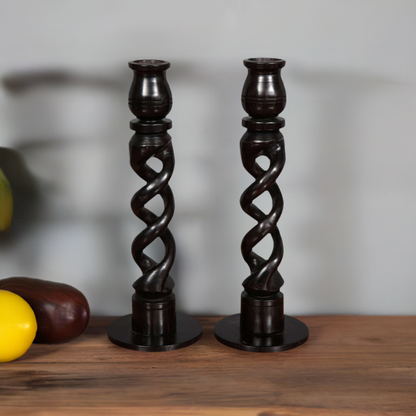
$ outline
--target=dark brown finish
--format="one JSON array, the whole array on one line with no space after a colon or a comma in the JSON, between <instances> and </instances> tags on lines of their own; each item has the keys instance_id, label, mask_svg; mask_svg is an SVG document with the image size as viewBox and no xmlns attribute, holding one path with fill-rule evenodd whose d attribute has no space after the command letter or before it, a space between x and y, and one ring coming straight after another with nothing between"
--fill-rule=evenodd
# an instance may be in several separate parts
<instances>
[{"instance_id":1,"label":"dark brown finish","mask_svg":"<svg viewBox=\"0 0 416 416\"><path fill-rule=\"evenodd\" d=\"M174 157L171 137L166 131L172 127L171 121L163 118L169 113L172 106L172 98L169 86L166 79L166 70L171 66L168 62L157 60L139 60L128 63L134 72L134 77L129 94L129 106L131 110L138 118L131 123L131 128L136 131L129 143L130 163L133 169L147 184L138 191L132 198L131 205L134 214L146 223L147 227L136 237L132 245L132 252L134 259L144 273L134 284L137 296L149 299L159 299L164 298L171 294L174 284L169 274L174 261L176 249L174 239L168 227L174 212L174 199L172 191L168 184L174 170ZM161 262L156 262L144 253L144 249L152 243L157 238L161 238L165 247L165 255ZM164 211L159 217L147 209L145 205L159 194L164 204ZM160 160L163 164L162 170L158 173L151 168L146 162L153 157Z\"/></svg>"},{"instance_id":2,"label":"dark brown finish","mask_svg":"<svg viewBox=\"0 0 416 416\"><path fill-rule=\"evenodd\" d=\"M240 141L241 156L244 167L254 177L255 182L244 191L240 201L242 210L259 223L244 236L241 247L242 254L250 269L251 273L243 282L244 291L241 298L241 315L225 318L216 328L217 339L228 346L249 351L272 352L293 348L305 342L308 337L307 327L300 321L290 319L290 336L286 333L283 305L283 294L279 291L284 281L277 269L283 257L283 244L277 225L283 209L283 199L276 181L285 165L285 150L283 136L280 132L280 128L284 127L284 119L277 117L286 106L286 94L280 73L285 64L284 60L272 58L252 58L244 61L244 65L248 68L248 74L242 90L242 106L251 117L244 117L242 125L248 129ZM268 259L264 259L252 249L269 234L273 239L273 250ZM272 210L267 214L262 211L252 202L258 197L268 191L272 200ZM262 169L256 161L261 156L265 156L271 161L268 170Z\"/></svg>"},{"instance_id":3,"label":"dark brown finish","mask_svg":"<svg viewBox=\"0 0 416 416\"><path fill-rule=\"evenodd\" d=\"M149 352L168 351L186 347L192 344L201 336L202 328L200 323L192 317L179 313L176 316L174 332L168 332L155 336L148 336L137 332L136 328L131 328L134 321L130 315L119 318L109 326L109 334L111 334L111 341L117 345L126 348ZM150 321L156 320L152 316Z\"/></svg>"},{"instance_id":4,"label":"dark brown finish","mask_svg":"<svg viewBox=\"0 0 416 416\"><path fill-rule=\"evenodd\" d=\"M132 284L135 290L132 300L132 315L120 318L109 326L108 333L110 341L122 347L145 351L165 351L185 347L197 341L202 333L202 328L198 322L189 323L193 318L176 315L175 296L172 292L174 283L169 274L173 264L176 250L174 238L168 227L174 213L174 198L169 183L174 167L174 156L171 137L167 132L172 126L172 122L166 118L172 107L172 96L166 77L166 71L170 66L169 62L158 60L137 60L129 63L129 67L133 70L134 76L129 95L129 108L137 118L130 123L130 128L136 132L131 139L129 145L131 168L147 183L132 197L131 206L134 214L146 224L146 228L134 239L132 246L132 256L144 274ZM157 238L161 239L166 250L163 259L158 263L145 254L144 250ZM164 208L162 214L158 216L144 206L157 195L163 199ZM159 159L163 165L160 173L153 170L147 163L150 158ZM179 322L187 328L177 328Z\"/></svg>"},{"instance_id":5,"label":"dark brown finish","mask_svg":"<svg viewBox=\"0 0 416 416\"><path fill-rule=\"evenodd\" d=\"M166 78L166 70L170 67L170 63L166 61L156 60L138 60L129 62L129 66L134 72L134 76L129 95L129 108L136 117L141 120L160 120L166 117L171 110L172 106L172 96L170 88Z\"/></svg>"},{"instance_id":6,"label":"dark brown finish","mask_svg":"<svg viewBox=\"0 0 416 416\"><path fill-rule=\"evenodd\" d=\"M308 329L306 325L294 318L286 315L283 317L281 325L283 329L279 332L268 335L258 334L245 330L241 328L244 323L244 318L243 313L228 316L224 318L215 325L215 335L220 342L229 347L250 352L276 352L285 351L302 345L308 337ZM259 321L259 323L267 326L267 322ZM265 318L270 317L264 313Z\"/></svg>"},{"instance_id":7,"label":"dark brown finish","mask_svg":"<svg viewBox=\"0 0 416 416\"><path fill-rule=\"evenodd\" d=\"M84 295L77 289L69 285L61 283L26 277L12 277L0 280L0 289L7 290L20 296L28 302L35 314L38 326L36 337L34 342L53 344L70 341L78 337L85 329L89 321L90 311L88 302Z\"/></svg>"},{"instance_id":8,"label":"dark brown finish","mask_svg":"<svg viewBox=\"0 0 416 416\"><path fill-rule=\"evenodd\" d=\"M243 88L242 101L244 109L253 117L243 119L243 125L248 129L242 138L240 144L242 162L246 170L255 178L255 182L245 190L240 199L241 206L244 211L259 223L247 233L242 242L241 249L244 258L251 270L251 274L243 283L245 291L253 297L268 298L278 293L283 283L283 279L278 271L278 267L283 257L283 245L277 224L283 209L283 199L276 182L285 164L285 150L283 136L278 130L285 125L283 120L273 120L274 124L266 123L270 131L265 130L264 119L270 117L276 117L284 109L286 101L286 95L280 75L281 68L285 65L285 61L271 58L246 59L244 63L248 68L248 75ZM252 250L268 233L272 236L274 246L270 257L266 261ZM267 214L263 213L252 201L265 192L269 192L272 202L272 210ZM256 159L261 156L266 156L270 161L270 167L265 171L257 164Z\"/></svg>"},{"instance_id":9,"label":"dark brown finish","mask_svg":"<svg viewBox=\"0 0 416 416\"><path fill-rule=\"evenodd\" d=\"M280 71L285 65L285 61L281 59L271 58L254 58L244 60L244 64L248 69L247 77L243 87L242 96L242 104L244 109L251 117L263 119L276 117L284 110L286 103L286 92L280 75Z\"/></svg>"},{"instance_id":10,"label":"dark brown finish","mask_svg":"<svg viewBox=\"0 0 416 416\"><path fill-rule=\"evenodd\" d=\"M311 334L309 341L299 348L275 354L256 354L230 349L214 340L214 326L219 317L197 318L204 326L204 335L200 341L185 350L141 354L117 347L107 341L106 329L113 317L92 317L86 331L71 343L56 345L34 344L25 355L15 361L0 364L0 415L5 416L85 416L131 416L135 415L158 416L403 416L415 416L416 409L416 316L306 316L301 319L309 326Z\"/></svg>"}]
</instances>

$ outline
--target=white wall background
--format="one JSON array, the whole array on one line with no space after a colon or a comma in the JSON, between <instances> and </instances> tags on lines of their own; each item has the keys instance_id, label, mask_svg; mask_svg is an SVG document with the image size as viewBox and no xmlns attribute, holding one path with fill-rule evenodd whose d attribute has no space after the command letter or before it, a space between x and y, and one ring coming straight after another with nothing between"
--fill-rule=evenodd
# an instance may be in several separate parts
<instances>
[{"instance_id":1,"label":"white wall background","mask_svg":"<svg viewBox=\"0 0 416 416\"><path fill-rule=\"evenodd\" d=\"M132 195L143 184L128 165L129 120L133 118L126 105L131 76L127 61L146 57L171 61L168 78L173 94L172 133L177 165L171 183L176 199L176 213L171 225L179 251L172 273L179 310L194 314L229 314L238 312L241 283L249 273L240 253L241 239L254 223L240 209L239 196L252 181L240 162L239 141L243 133L240 93L247 72L242 63L244 58L264 56L283 58L288 62L282 73L289 100L284 112L287 164L278 182L286 203L279 225L285 246L285 255L280 269L284 279L285 308L288 314L416 314L416 52L416 2L409 0L338 0L257 1L134 0L104 1L0 0L0 78L18 72L63 69L80 77L102 76L115 84L102 87L74 81L64 86L39 85L16 94L0 90L0 147L19 151L36 186L39 203L26 202L9 233L0 236L0 277L23 275L69 283L85 293L95 314L129 314L132 282L141 275L130 254L130 243L143 226L128 206ZM267 254L269 240L258 249ZM17 190L24 196L25 186ZM266 198L259 202L266 208Z\"/></svg>"}]
</instances>

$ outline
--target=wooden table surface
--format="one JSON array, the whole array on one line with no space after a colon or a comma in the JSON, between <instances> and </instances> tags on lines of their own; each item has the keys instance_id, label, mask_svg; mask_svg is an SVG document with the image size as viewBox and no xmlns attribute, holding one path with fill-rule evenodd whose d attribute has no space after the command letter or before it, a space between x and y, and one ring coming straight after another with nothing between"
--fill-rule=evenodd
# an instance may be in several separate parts
<instances>
[{"instance_id":1,"label":"wooden table surface","mask_svg":"<svg viewBox=\"0 0 416 416\"><path fill-rule=\"evenodd\" d=\"M199 342L187 348L175 351L146 353L121 349L107 340L106 328L113 318L93 316L85 333L77 339L67 344L49 345L34 344L24 356L13 362L0 364L0 415L105 415L178 415L301 416L416 415L416 317L334 316L300 317L310 328L310 341L296 349L279 353L249 353L228 348L215 340L213 328L219 317L200 317L205 332Z\"/></svg>"}]
</instances>

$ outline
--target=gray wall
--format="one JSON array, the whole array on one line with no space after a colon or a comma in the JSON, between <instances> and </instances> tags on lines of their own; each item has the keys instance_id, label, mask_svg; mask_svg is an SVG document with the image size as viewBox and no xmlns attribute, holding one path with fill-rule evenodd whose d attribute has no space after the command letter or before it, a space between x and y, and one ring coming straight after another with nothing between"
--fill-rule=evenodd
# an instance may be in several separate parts
<instances>
[{"instance_id":1,"label":"gray wall","mask_svg":"<svg viewBox=\"0 0 416 416\"><path fill-rule=\"evenodd\" d=\"M0 161L17 160L21 170L13 177L18 205L13 232L1 236L0 277L22 275L70 283L85 293L95 314L129 314L132 282L141 274L130 255L130 243L143 226L130 210L130 197L143 184L128 165L129 120L133 117L126 106L131 74L126 62L144 57L171 61L168 77L174 98L172 134L177 166L171 183L176 199L176 213L171 225L179 251L173 272L179 309L192 314L228 314L238 312L241 283L249 273L240 253L241 239L254 223L239 209L239 196L252 181L240 162L239 140L243 133L240 94L246 74L242 59L263 56L283 58L288 62L282 73L289 100L284 112L287 164L278 182L286 203L279 225L286 250L280 269L285 281L286 312L293 314L415 314L416 282L416 137L416 53L416 3L412 1L308 1L197 1L193 0L133 1L74 0L66 2L40 0L0 1L0 6L0 76L16 80L16 72L24 81L40 71L64 70L66 82L37 82L20 90L0 90ZM267 239L258 250L267 256L272 242ZM149 252L160 257L161 245L157 244ZM258 202L265 209L271 204L266 197Z\"/></svg>"}]
</instances>

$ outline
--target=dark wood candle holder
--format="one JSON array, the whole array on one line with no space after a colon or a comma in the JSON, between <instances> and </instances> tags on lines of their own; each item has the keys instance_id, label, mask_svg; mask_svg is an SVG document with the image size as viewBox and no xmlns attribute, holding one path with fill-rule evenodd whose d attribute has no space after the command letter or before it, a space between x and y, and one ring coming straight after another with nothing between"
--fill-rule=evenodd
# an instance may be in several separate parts
<instances>
[{"instance_id":1,"label":"dark wood candle holder","mask_svg":"<svg viewBox=\"0 0 416 416\"><path fill-rule=\"evenodd\" d=\"M246 170L255 178L255 182L243 192L240 202L242 209L259 223L243 237L241 249L242 254L250 269L251 273L243 283L244 290L241 296L241 313L229 316L218 322L215 327L215 334L218 341L230 347L242 350L256 352L274 352L294 348L306 342L309 334L307 326L300 321L283 313L283 295L280 291L283 280L278 270L283 254L283 245L277 224L283 208L283 199L276 181L282 170L285 162L284 140L280 130L285 124L284 119L278 116L286 106L286 95L280 72L285 64L285 60L270 58L255 58L244 60L244 65L249 69L242 93L242 106L249 116L244 118L242 123L247 129L240 142L242 162ZM273 242L273 250L268 260L264 259L252 250L267 234L271 235ZM269 192L272 202L272 210L266 215L252 201L265 192ZM266 156L270 161L270 167L266 171L257 164L256 159L261 156Z\"/></svg>"},{"instance_id":2,"label":"dark wood candle holder","mask_svg":"<svg viewBox=\"0 0 416 416\"><path fill-rule=\"evenodd\" d=\"M174 157L171 137L167 132L172 126L171 120L165 118L172 108L172 96L166 77L166 71L170 66L169 62L158 60L139 60L130 62L129 66L135 73L129 96L129 108L137 118L131 121L130 126L135 132L129 143L131 168L147 183L132 197L131 206L134 214L146 223L147 227L134 239L132 246L132 256L144 274L133 285L135 292L132 299L132 314L117 319L108 327L108 336L111 342L122 347L142 351L167 351L186 347L197 341L202 336L202 325L194 318L181 314L176 314L175 299L173 292L174 283L169 274L175 258L175 241L168 227L174 212L174 199L172 191L168 184L174 169ZM161 238L165 248L164 258L158 263L144 253L144 249L157 238ZM164 205L163 213L158 217L144 206L158 194L162 198ZM146 162L151 158L159 159L163 164L161 171L156 173Z\"/></svg>"}]
</instances>

